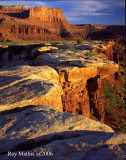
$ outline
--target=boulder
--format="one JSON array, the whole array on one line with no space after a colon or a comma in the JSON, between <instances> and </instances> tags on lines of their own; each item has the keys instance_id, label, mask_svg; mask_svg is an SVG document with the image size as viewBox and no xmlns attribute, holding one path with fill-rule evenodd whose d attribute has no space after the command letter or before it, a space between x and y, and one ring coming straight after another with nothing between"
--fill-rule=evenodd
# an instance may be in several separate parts
<instances>
[{"instance_id":1,"label":"boulder","mask_svg":"<svg viewBox=\"0 0 126 160\"><path fill-rule=\"evenodd\" d=\"M53 106L62 111L63 110L61 96L63 92L62 91L61 85L59 83L59 76L56 71L52 68L47 66L40 67L36 66L16 66L9 69L1 69L0 72L0 96L1 94L0 101L0 111L7 110L18 107L23 107L29 105L49 105Z\"/></svg>"},{"instance_id":2,"label":"boulder","mask_svg":"<svg viewBox=\"0 0 126 160\"><path fill-rule=\"evenodd\" d=\"M44 52L49 51L58 50L58 48L57 47L49 46L44 46L46 47L42 47L38 48L39 53L40 52Z\"/></svg>"},{"instance_id":3,"label":"boulder","mask_svg":"<svg viewBox=\"0 0 126 160\"><path fill-rule=\"evenodd\" d=\"M41 53L50 52L54 52L54 51L59 49L57 47L49 46L43 46L45 47L40 47L34 48L31 52L31 56L34 57L40 55Z\"/></svg>"}]
</instances>

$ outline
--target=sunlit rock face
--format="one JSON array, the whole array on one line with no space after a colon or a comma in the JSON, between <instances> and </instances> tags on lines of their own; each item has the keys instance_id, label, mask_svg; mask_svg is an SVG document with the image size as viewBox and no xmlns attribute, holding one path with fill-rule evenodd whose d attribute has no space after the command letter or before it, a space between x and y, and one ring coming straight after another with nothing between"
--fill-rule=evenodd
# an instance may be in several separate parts
<instances>
[{"instance_id":1,"label":"sunlit rock face","mask_svg":"<svg viewBox=\"0 0 126 160\"><path fill-rule=\"evenodd\" d=\"M56 22L60 22L61 20L65 20L64 16L63 18L63 13L62 9L58 8L52 8L48 7L36 6L35 8L31 8L29 14L29 18L36 18L42 21L44 21L49 22L47 21L54 22L52 21Z\"/></svg>"},{"instance_id":2,"label":"sunlit rock face","mask_svg":"<svg viewBox=\"0 0 126 160\"><path fill-rule=\"evenodd\" d=\"M37 67L39 66L34 67L26 66L16 66L6 70L0 70L0 83L1 81L0 92L1 96L0 101L0 111L9 110L18 107L23 107L29 105L48 105L56 107L61 111L63 110L62 102L61 97L62 93L62 89L60 84L59 81L59 76L56 71L52 68L47 66Z\"/></svg>"}]
</instances>

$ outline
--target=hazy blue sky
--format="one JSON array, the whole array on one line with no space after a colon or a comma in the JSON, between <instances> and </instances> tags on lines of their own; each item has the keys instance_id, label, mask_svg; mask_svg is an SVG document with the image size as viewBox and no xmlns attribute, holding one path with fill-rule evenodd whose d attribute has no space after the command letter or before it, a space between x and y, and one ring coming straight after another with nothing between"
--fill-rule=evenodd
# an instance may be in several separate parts
<instances>
[{"instance_id":1,"label":"hazy blue sky","mask_svg":"<svg viewBox=\"0 0 126 160\"><path fill-rule=\"evenodd\" d=\"M53 7L62 8L63 12L64 12L64 16L68 21L69 23L74 24L97 24L120 25L124 25L125 23L125 0L78 0L80 1L72 0L68 0L60 1L62 0L53 1L55 0L50 1L44 0L46 1L35 1L37 0L31 1L32 0L26 1L14 1L10 0L12 1L0 1L0 5L26 5L30 8L31 7L40 6Z\"/></svg>"}]
</instances>

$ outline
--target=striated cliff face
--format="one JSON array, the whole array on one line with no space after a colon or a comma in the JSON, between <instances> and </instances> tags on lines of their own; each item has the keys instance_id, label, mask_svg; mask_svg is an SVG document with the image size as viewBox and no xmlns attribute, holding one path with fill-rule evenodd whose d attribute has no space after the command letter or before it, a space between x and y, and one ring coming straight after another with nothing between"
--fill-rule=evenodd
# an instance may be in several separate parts
<instances>
[{"instance_id":1,"label":"striated cliff face","mask_svg":"<svg viewBox=\"0 0 126 160\"><path fill-rule=\"evenodd\" d=\"M47 21L52 22L61 22L61 20L65 21L67 20L63 17L63 13L62 9L58 8L53 8L38 6L34 7L36 8L30 8L29 17L30 18L36 19L37 18L39 20L49 22Z\"/></svg>"},{"instance_id":2,"label":"striated cliff face","mask_svg":"<svg viewBox=\"0 0 126 160\"><path fill-rule=\"evenodd\" d=\"M1 31L2 30L5 30L6 28L7 33L5 34L6 33L1 33L1 40L6 41L6 37L13 37L14 39L16 38L22 40L47 40L51 39L49 40L53 39L53 34L51 34L51 33L48 29L39 27L40 26L33 26L25 24L23 25L4 25L0 26ZM56 36L54 37L58 39L58 36ZM5 36L6 35L8 36Z\"/></svg>"}]
</instances>

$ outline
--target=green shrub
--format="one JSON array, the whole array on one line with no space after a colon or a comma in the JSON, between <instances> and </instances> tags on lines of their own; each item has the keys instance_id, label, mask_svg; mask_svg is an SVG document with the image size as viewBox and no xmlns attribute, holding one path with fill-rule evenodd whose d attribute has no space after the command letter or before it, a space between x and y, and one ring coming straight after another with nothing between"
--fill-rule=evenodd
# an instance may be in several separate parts
<instances>
[{"instance_id":1,"label":"green shrub","mask_svg":"<svg viewBox=\"0 0 126 160\"><path fill-rule=\"evenodd\" d=\"M119 107L123 107L126 111L126 104L123 100L123 102L121 101L117 101L116 103Z\"/></svg>"},{"instance_id":2,"label":"green shrub","mask_svg":"<svg viewBox=\"0 0 126 160\"><path fill-rule=\"evenodd\" d=\"M105 100L103 98L102 100L103 104Z\"/></svg>"},{"instance_id":3,"label":"green shrub","mask_svg":"<svg viewBox=\"0 0 126 160\"><path fill-rule=\"evenodd\" d=\"M115 118L115 121L119 122L120 121L119 118Z\"/></svg>"},{"instance_id":4,"label":"green shrub","mask_svg":"<svg viewBox=\"0 0 126 160\"><path fill-rule=\"evenodd\" d=\"M123 87L119 84L116 85L116 86L118 90L121 90L124 94L125 92L125 87Z\"/></svg>"},{"instance_id":5,"label":"green shrub","mask_svg":"<svg viewBox=\"0 0 126 160\"><path fill-rule=\"evenodd\" d=\"M123 83L126 83L126 76L124 75L122 75L122 79Z\"/></svg>"},{"instance_id":6,"label":"green shrub","mask_svg":"<svg viewBox=\"0 0 126 160\"><path fill-rule=\"evenodd\" d=\"M111 87L115 86L114 85L114 83L110 83Z\"/></svg>"},{"instance_id":7,"label":"green shrub","mask_svg":"<svg viewBox=\"0 0 126 160\"><path fill-rule=\"evenodd\" d=\"M94 112L92 108L90 111L91 116L95 115L94 114Z\"/></svg>"},{"instance_id":8,"label":"green shrub","mask_svg":"<svg viewBox=\"0 0 126 160\"><path fill-rule=\"evenodd\" d=\"M87 56L93 56L93 53L90 51Z\"/></svg>"},{"instance_id":9,"label":"green shrub","mask_svg":"<svg viewBox=\"0 0 126 160\"><path fill-rule=\"evenodd\" d=\"M106 107L106 114L112 116L116 114L114 113L112 108L108 107L107 109Z\"/></svg>"},{"instance_id":10,"label":"green shrub","mask_svg":"<svg viewBox=\"0 0 126 160\"><path fill-rule=\"evenodd\" d=\"M125 121L125 119L121 119L121 123L122 122L126 124Z\"/></svg>"},{"instance_id":11,"label":"green shrub","mask_svg":"<svg viewBox=\"0 0 126 160\"><path fill-rule=\"evenodd\" d=\"M68 51L75 51L75 47L72 45L68 46L69 47L65 50Z\"/></svg>"},{"instance_id":12,"label":"green shrub","mask_svg":"<svg viewBox=\"0 0 126 160\"><path fill-rule=\"evenodd\" d=\"M13 87L15 85L11 84L10 83L9 87Z\"/></svg>"},{"instance_id":13,"label":"green shrub","mask_svg":"<svg viewBox=\"0 0 126 160\"><path fill-rule=\"evenodd\" d=\"M82 44L83 42L83 40L82 39L78 39L77 42L77 44Z\"/></svg>"},{"instance_id":14,"label":"green shrub","mask_svg":"<svg viewBox=\"0 0 126 160\"><path fill-rule=\"evenodd\" d=\"M76 54L75 50L73 54L76 55Z\"/></svg>"},{"instance_id":15,"label":"green shrub","mask_svg":"<svg viewBox=\"0 0 126 160\"><path fill-rule=\"evenodd\" d=\"M70 50L71 51L75 51L75 48L74 47L70 47L69 51Z\"/></svg>"},{"instance_id":16,"label":"green shrub","mask_svg":"<svg viewBox=\"0 0 126 160\"><path fill-rule=\"evenodd\" d=\"M118 84L116 85L117 89L120 89L120 84Z\"/></svg>"},{"instance_id":17,"label":"green shrub","mask_svg":"<svg viewBox=\"0 0 126 160\"><path fill-rule=\"evenodd\" d=\"M125 93L125 89L126 88L122 87L120 88L123 93Z\"/></svg>"},{"instance_id":18,"label":"green shrub","mask_svg":"<svg viewBox=\"0 0 126 160\"><path fill-rule=\"evenodd\" d=\"M105 96L109 101L111 105L117 104L116 103L116 92L111 88L107 87L105 90Z\"/></svg>"},{"instance_id":19,"label":"green shrub","mask_svg":"<svg viewBox=\"0 0 126 160\"><path fill-rule=\"evenodd\" d=\"M121 131L125 132L126 130L126 123L122 124L121 125L120 127Z\"/></svg>"},{"instance_id":20,"label":"green shrub","mask_svg":"<svg viewBox=\"0 0 126 160\"><path fill-rule=\"evenodd\" d=\"M60 55L60 58L64 58L65 56L64 55Z\"/></svg>"}]
</instances>

